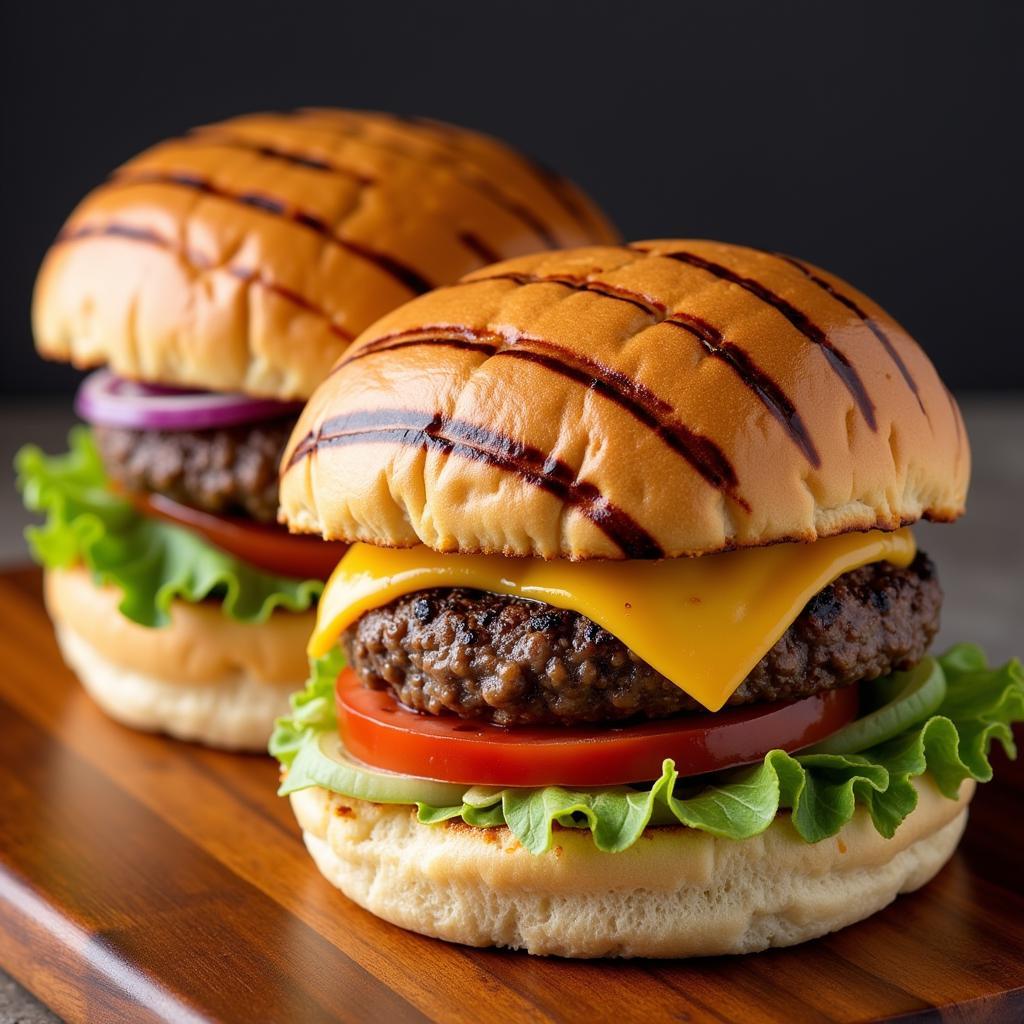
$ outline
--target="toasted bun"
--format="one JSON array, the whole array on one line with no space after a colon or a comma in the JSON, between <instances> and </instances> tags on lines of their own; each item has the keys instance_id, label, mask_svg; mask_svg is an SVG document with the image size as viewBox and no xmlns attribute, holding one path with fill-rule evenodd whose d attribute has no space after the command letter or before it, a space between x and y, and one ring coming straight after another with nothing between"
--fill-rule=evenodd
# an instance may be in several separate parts
<instances>
[{"instance_id":1,"label":"toasted bun","mask_svg":"<svg viewBox=\"0 0 1024 1024\"><path fill-rule=\"evenodd\" d=\"M120 594L114 587L96 587L84 569L47 570L44 580L46 602L64 658L97 703L112 717L132 727L232 750L265 750L276 717L287 710L289 693L301 688L308 669L304 648L316 613L275 612L266 623L256 626L227 619L215 604L174 603L169 626L153 630L131 622L117 611Z\"/></svg>"},{"instance_id":2,"label":"toasted bun","mask_svg":"<svg viewBox=\"0 0 1024 1024\"><path fill-rule=\"evenodd\" d=\"M391 546L429 545L437 550L578 558L679 556L875 528L892 529L923 517L950 521L963 511L970 457L959 411L924 352L883 310L838 278L789 258L736 246L697 241L662 241L533 255L488 268L391 312L363 335L316 392L301 416L283 463L282 509L292 529Z\"/></svg>"},{"instance_id":3,"label":"toasted bun","mask_svg":"<svg viewBox=\"0 0 1024 1024\"><path fill-rule=\"evenodd\" d=\"M898 894L915 890L931 879L953 853L965 826L974 782L964 783L958 802L944 798L929 779L918 782L919 805L889 841L878 835L864 809L835 837L810 846L799 838L787 815L780 815L762 836L739 842L680 827L649 829L634 847L618 855L598 852L586 832L560 830L553 851L536 857L519 846L506 829L476 829L461 824L419 825L413 808L366 803L315 789L300 791L290 798L309 850L323 874L352 900L384 919L417 932L475 946L501 946L566 957L676 957L745 953L807 941L864 919L890 903Z\"/></svg>"},{"instance_id":4,"label":"toasted bun","mask_svg":"<svg viewBox=\"0 0 1024 1024\"><path fill-rule=\"evenodd\" d=\"M611 226L581 192L497 141L461 128L367 112L315 110L235 118L156 146L127 163L77 207L47 255L37 281L33 317L37 346L43 355L87 368L105 363L127 378L292 399L307 397L351 340L373 321L419 292L449 282L491 261L540 249L615 240Z\"/></svg>"}]
</instances>

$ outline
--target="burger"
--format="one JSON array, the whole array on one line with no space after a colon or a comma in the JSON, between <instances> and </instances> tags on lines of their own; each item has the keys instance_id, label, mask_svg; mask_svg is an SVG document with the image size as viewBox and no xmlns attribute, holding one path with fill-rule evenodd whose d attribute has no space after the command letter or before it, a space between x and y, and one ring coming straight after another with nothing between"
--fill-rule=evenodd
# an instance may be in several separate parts
<instances>
[{"instance_id":1,"label":"burger","mask_svg":"<svg viewBox=\"0 0 1024 1024\"><path fill-rule=\"evenodd\" d=\"M971 644L930 657L942 599L936 568L910 530L920 518L952 523L964 510L970 456L960 412L924 352L881 308L834 275L791 257L707 241L665 240L531 255L497 264L396 309L364 333L311 396L282 458L281 511L292 530L351 545L325 587L311 641L312 677L271 741L306 844L321 872L354 901L390 922L451 941L572 957L681 956L747 952L809 940L863 918L928 881L951 856L963 832L974 787L992 775L987 753L995 740L1012 752L1011 723L1024 717L1024 676L1017 662L993 669Z\"/></svg>"},{"instance_id":2,"label":"burger","mask_svg":"<svg viewBox=\"0 0 1024 1024\"><path fill-rule=\"evenodd\" d=\"M26 504L47 517L29 536L34 555L45 567L45 595L64 657L102 708L123 723L221 747L264 750L275 719L308 672L304 650L323 580L341 556L319 540L291 537L277 523L279 458L303 402L356 335L379 317L410 298L498 259L550 246L613 241L610 224L574 186L496 141L452 125L337 109L233 118L158 145L125 164L78 205L46 256L37 281L33 312L35 341L42 356L94 370L78 393L77 410L90 427L73 432L68 454L49 458L33 447L22 451L17 462Z\"/></svg>"}]
</instances>

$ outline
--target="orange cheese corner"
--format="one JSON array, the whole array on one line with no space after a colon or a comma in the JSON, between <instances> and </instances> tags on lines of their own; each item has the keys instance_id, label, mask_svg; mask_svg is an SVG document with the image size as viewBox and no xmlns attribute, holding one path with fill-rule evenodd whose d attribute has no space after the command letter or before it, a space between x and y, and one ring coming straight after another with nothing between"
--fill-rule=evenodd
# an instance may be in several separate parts
<instances>
[{"instance_id":1,"label":"orange cheese corner","mask_svg":"<svg viewBox=\"0 0 1024 1024\"><path fill-rule=\"evenodd\" d=\"M549 561L481 555L442 554L425 547L396 550L355 543L334 571L320 599L316 626L307 650L313 658L327 654L344 630L365 612L413 592L430 588L470 588L536 600L583 614L609 631L647 662L710 711L718 711L753 668L795 620L811 597L842 574L872 562L885 561L904 567L912 561L917 547L909 528L890 533L878 531L845 534L807 544L782 544L705 556L654 561Z\"/></svg>"}]
</instances>

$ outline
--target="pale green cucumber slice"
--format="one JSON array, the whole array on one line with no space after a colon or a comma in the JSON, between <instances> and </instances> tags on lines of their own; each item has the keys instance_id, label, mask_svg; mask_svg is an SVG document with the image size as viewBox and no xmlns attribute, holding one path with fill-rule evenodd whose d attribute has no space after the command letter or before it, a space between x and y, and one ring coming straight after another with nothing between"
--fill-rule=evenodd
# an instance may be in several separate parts
<instances>
[{"instance_id":1,"label":"pale green cucumber slice","mask_svg":"<svg viewBox=\"0 0 1024 1024\"><path fill-rule=\"evenodd\" d=\"M391 773L365 765L349 756L335 730L324 730L304 742L291 765L279 792L283 795L315 785L338 794L372 802L391 804L408 804L423 803L435 806L461 805L468 786Z\"/></svg>"},{"instance_id":2,"label":"pale green cucumber slice","mask_svg":"<svg viewBox=\"0 0 1024 1024\"><path fill-rule=\"evenodd\" d=\"M942 668L934 658L925 657L909 671L895 673L875 683L880 699L885 702L878 708L844 727L817 744L799 751L799 756L810 754L854 754L889 740L931 716L939 708L946 696L946 681Z\"/></svg>"}]
</instances>

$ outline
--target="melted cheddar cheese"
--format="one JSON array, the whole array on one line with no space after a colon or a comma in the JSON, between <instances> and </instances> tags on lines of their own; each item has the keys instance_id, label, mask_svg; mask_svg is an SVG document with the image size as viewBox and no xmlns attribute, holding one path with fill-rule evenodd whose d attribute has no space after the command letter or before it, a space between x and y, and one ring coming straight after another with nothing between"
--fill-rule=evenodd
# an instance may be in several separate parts
<instances>
[{"instance_id":1,"label":"melted cheddar cheese","mask_svg":"<svg viewBox=\"0 0 1024 1024\"><path fill-rule=\"evenodd\" d=\"M367 611L422 589L464 587L532 599L583 614L609 631L644 660L712 712L720 709L748 674L798 616L811 597L842 574L872 562L885 561L904 567L914 559L915 543L909 528L890 533L877 531L841 535L807 544L789 543L704 556L653 561L544 561L539 559L439 553L425 547L397 550L356 543L349 549L328 582L319 603L317 624L307 649L313 658L327 654L344 630Z\"/></svg>"}]
</instances>

